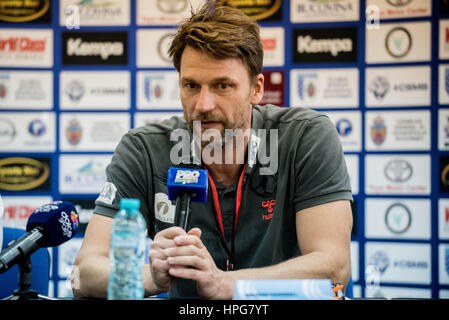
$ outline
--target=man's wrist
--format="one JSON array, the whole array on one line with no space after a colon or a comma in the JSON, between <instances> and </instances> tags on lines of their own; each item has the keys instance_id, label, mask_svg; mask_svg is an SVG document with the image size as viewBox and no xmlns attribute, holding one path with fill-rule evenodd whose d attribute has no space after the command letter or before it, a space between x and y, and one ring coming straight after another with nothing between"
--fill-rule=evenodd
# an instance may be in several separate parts
<instances>
[{"instance_id":1,"label":"man's wrist","mask_svg":"<svg viewBox=\"0 0 449 320\"><path fill-rule=\"evenodd\" d=\"M234 291L235 281L234 276L233 278L234 271L222 271L222 276L221 285L219 289L218 299L227 300L232 299Z\"/></svg>"},{"instance_id":2,"label":"man's wrist","mask_svg":"<svg viewBox=\"0 0 449 320\"><path fill-rule=\"evenodd\" d=\"M145 264L142 268L143 276L144 297L146 297L156 295L160 293L166 292L166 290L160 288L154 283L151 271L150 266L149 264Z\"/></svg>"}]
</instances>

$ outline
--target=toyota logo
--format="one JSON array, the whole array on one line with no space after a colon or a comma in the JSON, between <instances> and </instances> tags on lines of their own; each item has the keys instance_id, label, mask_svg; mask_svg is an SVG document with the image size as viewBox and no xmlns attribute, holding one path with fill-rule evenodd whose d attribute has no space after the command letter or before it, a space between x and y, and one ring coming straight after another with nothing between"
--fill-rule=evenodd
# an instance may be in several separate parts
<instances>
[{"instance_id":1,"label":"toyota logo","mask_svg":"<svg viewBox=\"0 0 449 320\"><path fill-rule=\"evenodd\" d=\"M387 163L384 169L384 173L387 179L391 181L392 182L404 182L410 179L413 173L413 169L411 165L408 161L400 159L393 159Z\"/></svg>"}]
</instances>

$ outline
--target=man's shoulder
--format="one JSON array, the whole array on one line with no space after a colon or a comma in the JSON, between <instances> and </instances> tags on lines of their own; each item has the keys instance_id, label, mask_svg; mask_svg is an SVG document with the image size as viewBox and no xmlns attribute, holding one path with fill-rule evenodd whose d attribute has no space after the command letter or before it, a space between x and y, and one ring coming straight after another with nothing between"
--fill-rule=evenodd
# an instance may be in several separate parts
<instances>
[{"instance_id":1,"label":"man's shoulder","mask_svg":"<svg viewBox=\"0 0 449 320\"><path fill-rule=\"evenodd\" d=\"M158 122L150 123L140 126L129 131L129 134L133 136L144 135L165 135L177 129L187 129L187 124L183 116L173 116Z\"/></svg>"},{"instance_id":2,"label":"man's shoulder","mask_svg":"<svg viewBox=\"0 0 449 320\"><path fill-rule=\"evenodd\" d=\"M137 149L147 148L144 146L157 146L164 149L170 148L172 144L171 140L171 133L177 129L179 129L188 132L187 128L188 128L187 124L183 116L174 116L158 122L150 123L140 126L130 130L124 135L118 147L120 149L122 144L133 144Z\"/></svg>"},{"instance_id":3,"label":"man's shoulder","mask_svg":"<svg viewBox=\"0 0 449 320\"><path fill-rule=\"evenodd\" d=\"M264 121L272 121L278 123L287 123L301 121L299 122L307 121L311 121L317 119L325 115L324 114L311 109L304 108L298 107L290 108L292 107L281 107L269 104L263 106L257 105L253 107L259 112L262 117Z\"/></svg>"}]
</instances>

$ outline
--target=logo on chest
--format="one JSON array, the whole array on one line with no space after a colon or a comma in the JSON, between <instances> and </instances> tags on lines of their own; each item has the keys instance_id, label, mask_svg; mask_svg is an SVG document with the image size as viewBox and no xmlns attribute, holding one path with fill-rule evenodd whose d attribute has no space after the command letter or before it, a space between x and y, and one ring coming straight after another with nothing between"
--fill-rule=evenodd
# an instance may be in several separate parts
<instances>
[{"instance_id":1,"label":"logo on chest","mask_svg":"<svg viewBox=\"0 0 449 320\"><path fill-rule=\"evenodd\" d=\"M276 204L276 200L272 199L270 200L263 201L261 202L262 210L262 220L269 220L273 217L275 204Z\"/></svg>"},{"instance_id":2,"label":"logo on chest","mask_svg":"<svg viewBox=\"0 0 449 320\"><path fill-rule=\"evenodd\" d=\"M154 196L154 206L155 218L160 221L166 223L174 223L175 207L172 203L168 198L168 196L164 193L156 193Z\"/></svg>"}]
</instances>

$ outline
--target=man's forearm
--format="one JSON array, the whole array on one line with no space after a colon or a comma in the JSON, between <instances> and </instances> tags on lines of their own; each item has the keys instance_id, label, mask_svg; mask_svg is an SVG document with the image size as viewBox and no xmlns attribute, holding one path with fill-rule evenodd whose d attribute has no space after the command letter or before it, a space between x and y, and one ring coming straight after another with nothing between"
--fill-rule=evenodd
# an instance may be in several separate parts
<instances>
[{"instance_id":1,"label":"man's forearm","mask_svg":"<svg viewBox=\"0 0 449 320\"><path fill-rule=\"evenodd\" d=\"M110 269L109 259L107 257L99 256L92 256L94 255L85 257L78 265L75 265L72 274L72 289L75 297L82 297L107 298L107 291Z\"/></svg>"},{"instance_id":2,"label":"man's forearm","mask_svg":"<svg viewBox=\"0 0 449 320\"><path fill-rule=\"evenodd\" d=\"M99 256L92 256L90 257L86 257L79 265L74 267L72 277L72 286L73 292L76 297L90 297L107 299L107 290L109 281L110 267L110 263L108 258ZM152 279L150 269L148 263L142 267L144 291L144 296L151 296L159 293L162 291L157 289Z\"/></svg>"},{"instance_id":3,"label":"man's forearm","mask_svg":"<svg viewBox=\"0 0 449 320\"><path fill-rule=\"evenodd\" d=\"M350 268L348 262L333 260L330 255L322 252L314 252L309 254L288 260L275 265L261 268L255 268L224 272L223 295L222 299L231 299L234 291L235 281L245 279L307 279L326 278L330 279L335 283L341 283L346 285L349 279L350 273Z\"/></svg>"}]
</instances>

